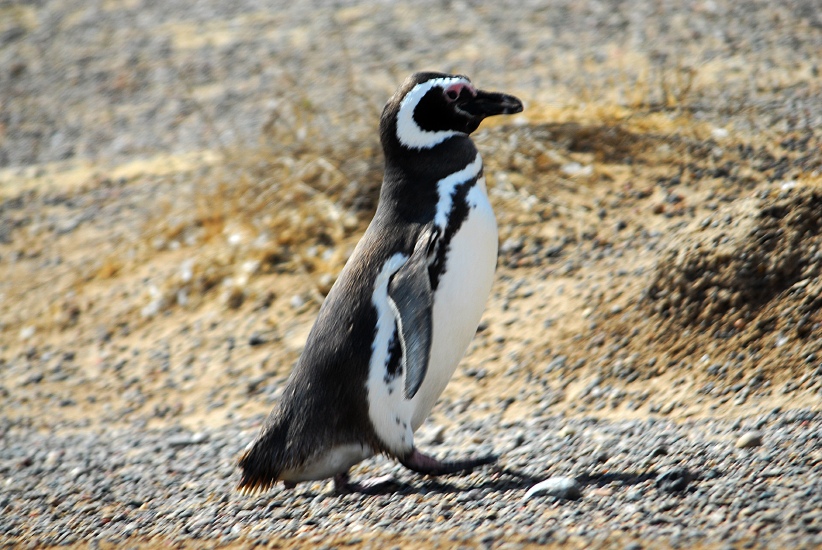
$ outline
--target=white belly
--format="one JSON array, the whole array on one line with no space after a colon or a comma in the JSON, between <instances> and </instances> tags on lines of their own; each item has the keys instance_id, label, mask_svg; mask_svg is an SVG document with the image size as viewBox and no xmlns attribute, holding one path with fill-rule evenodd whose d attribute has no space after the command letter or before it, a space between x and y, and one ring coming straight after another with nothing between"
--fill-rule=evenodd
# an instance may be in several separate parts
<instances>
[{"instance_id":1,"label":"white belly","mask_svg":"<svg viewBox=\"0 0 822 550\"><path fill-rule=\"evenodd\" d=\"M280 479L289 482L296 482L327 479L341 473L347 472L352 466L374 455L373 451L370 447L356 443L332 447L308 463L297 469L283 471L280 475Z\"/></svg>"},{"instance_id":2,"label":"white belly","mask_svg":"<svg viewBox=\"0 0 822 550\"><path fill-rule=\"evenodd\" d=\"M414 431L422 424L448 383L475 333L485 307L493 281L497 258L498 236L496 222L493 211L486 195L484 179L480 179L467 196L472 208L469 215L452 239L446 262L446 270L440 278L433 305L433 337L429 364L425 378L418 392L412 400L412 410L411 426Z\"/></svg>"},{"instance_id":3,"label":"white belly","mask_svg":"<svg viewBox=\"0 0 822 550\"><path fill-rule=\"evenodd\" d=\"M413 449L413 433L424 421L448 383L476 331L493 281L497 257L498 238L496 220L486 194L484 178L480 178L467 197L470 207L469 214L451 240L443 272L434 296L432 318L432 341L429 362L424 380L412 400L404 398L404 376L386 380L384 368L388 357L388 346L395 329L396 320L387 300L388 281L408 257L398 253L387 261L376 281L372 300L377 310L377 329L367 384L370 418L377 434L388 450L397 455L402 455ZM481 160L470 166L478 172L481 168ZM466 181L464 177L455 181L455 183ZM450 208L450 200L445 203Z\"/></svg>"}]
</instances>

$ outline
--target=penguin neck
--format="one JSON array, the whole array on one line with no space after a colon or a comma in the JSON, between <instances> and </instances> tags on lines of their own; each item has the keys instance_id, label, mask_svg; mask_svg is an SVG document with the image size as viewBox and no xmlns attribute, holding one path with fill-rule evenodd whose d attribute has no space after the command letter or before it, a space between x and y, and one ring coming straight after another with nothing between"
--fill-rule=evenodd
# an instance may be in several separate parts
<instances>
[{"instance_id":1,"label":"penguin neck","mask_svg":"<svg viewBox=\"0 0 822 550\"><path fill-rule=\"evenodd\" d=\"M379 208L388 209L406 219L425 223L435 217L437 204L440 199L438 185L443 180L464 170L473 163L479 162L478 170L481 170L481 162L478 158L478 152L473 142L468 135L463 134L449 138L431 149L409 149L394 143L389 146L384 145L385 161L385 177L380 193Z\"/></svg>"}]
</instances>

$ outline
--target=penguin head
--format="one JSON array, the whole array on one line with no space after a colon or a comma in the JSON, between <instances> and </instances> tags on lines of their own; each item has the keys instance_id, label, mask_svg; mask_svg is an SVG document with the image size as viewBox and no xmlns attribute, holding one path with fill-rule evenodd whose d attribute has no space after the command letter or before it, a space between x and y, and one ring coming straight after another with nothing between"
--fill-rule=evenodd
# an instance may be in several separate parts
<instances>
[{"instance_id":1,"label":"penguin head","mask_svg":"<svg viewBox=\"0 0 822 550\"><path fill-rule=\"evenodd\" d=\"M381 119L381 136L384 147L395 140L401 147L418 150L429 149L454 136L466 136L474 131L485 117L503 114L513 114L523 111L522 101L513 96L495 92L487 92L476 88L466 76L431 72L419 72L411 75L386 104Z\"/></svg>"}]
</instances>

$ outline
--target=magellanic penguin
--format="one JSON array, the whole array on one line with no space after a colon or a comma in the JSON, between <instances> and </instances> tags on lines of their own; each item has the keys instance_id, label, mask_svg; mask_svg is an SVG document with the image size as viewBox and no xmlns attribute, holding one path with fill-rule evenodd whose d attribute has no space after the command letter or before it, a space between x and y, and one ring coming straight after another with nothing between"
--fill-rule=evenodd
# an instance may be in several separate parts
<instances>
[{"instance_id":1,"label":"magellanic penguin","mask_svg":"<svg viewBox=\"0 0 822 550\"><path fill-rule=\"evenodd\" d=\"M385 158L385 171L376 214L322 305L304 349L279 401L258 436L239 459L242 475L239 490L267 489L281 479L288 489L301 481L333 478L339 492L364 488L348 482L348 469L379 452L396 458L407 468L426 475L456 473L495 461L495 456L443 462L421 453L414 445L414 433L424 421L453 374L477 328L491 288L497 260L498 236L495 217L487 196L481 157L469 136L487 116L522 112L522 101L510 95L478 90L466 76L424 72L412 74L386 104L380 120L380 136Z\"/></svg>"}]
</instances>

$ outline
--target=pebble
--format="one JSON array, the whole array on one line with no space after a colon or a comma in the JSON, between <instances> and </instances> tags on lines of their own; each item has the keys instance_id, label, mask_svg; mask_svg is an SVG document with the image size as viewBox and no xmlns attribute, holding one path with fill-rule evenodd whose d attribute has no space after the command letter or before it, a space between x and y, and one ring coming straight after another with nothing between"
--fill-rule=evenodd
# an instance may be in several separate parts
<instances>
[{"instance_id":1,"label":"pebble","mask_svg":"<svg viewBox=\"0 0 822 550\"><path fill-rule=\"evenodd\" d=\"M250 336L248 341L248 345L252 347L262 345L267 343L269 341L265 337L260 334L256 332Z\"/></svg>"},{"instance_id":2,"label":"pebble","mask_svg":"<svg viewBox=\"0 0 822 550\"><path fill-rule=\"evenodd\" d=\"M572 437L576 435L576 431L573 427L567 426L563 426L557 433L558 437L565 438Z\"/></svg>"},{"instance_id":3,"label":"pebble","mask_svg":"<svg viewBox=\"0 0 822 550\"><path fill-rule=\"evenodd\" d=\"M763 460L758 453L738 453L733 446L716 443L737 433L734 421L718 419L675 421L662 418L611 420L556 416L547 407L544 413L500 424L491 416L475 420L466 412L448 427L435 455L444 458L501 450L485 446L488 440L510 448L502 433L526 435L513 450L503 454L498 466L479 468L469 475L429 478L412 473L385 457L371 459L352 469L352 480L391 474L399 480L396 491L380 495L328 496L328 482L305 482L288 492L279 487L247 497L236 492L236 458L257 431L256 420L191 432L179 426L79 429L68 424L48 435L0 417L0 477L4 485L0 495L2 513L0 539L46 545L49 533L74 533L80 541L98 532L110 543L124 544L127 536L157 537L171 545L214 545L240 524L242 533L279 542L290 540L307 527L327 537L354 537L350 525L375 525L387 518L414 517L413 521L386 521L381 530L386 536L419 533L435 538L465 528L480 537L494 533L497 540L528 535L536 519L550 513L555 538L579 536L586 540L611 532L636 532L645 548L674 546L673 540L715 543L728 542L727 533L757 532L757 540L767 548L822 545L822 496L814 485L820 474L815 462L822 419L811 411L783 410L767 415L771 423L780 427L780 450ZM606 447L610 460L596 465L584 479L544 475L544 464L556 471L572 472L582 460L599 456ZM440 403L445 416L453 414L459 404ZM439 427L429 423L425 429L435 440ZM556 437L563 428L576 432L576 437ZM41 513L54 508L59 494L59 512Z\"/></svg>"},{"instance_id":4,"label":"pebble","mask_svg":"<svg viewBox=\"0 0 822 550\"><path fill-rule=\"evenodd\" d=\"M761 432L757 431L751 431L745 433L738 438L735 444L735 448L744 449L756 447L762 445L763 440L763 436Z\"/></svg>"},{"instance_id":5,"label":"pebble","mask_svg":"<svg viewBox=\"0 0 822 550\"><path fill-rule=\"evenodd\" d=\"M550 496L561 499L571 500L575 500L580 498L582 494L582 486L573 478L562 476L556 476L547 479L535 485L528 490L523 498L526 501L538 496Z\"/></svg>"},{"instance_id":6,"label":"pebble","mask_svg":"<svg viewBox=\"0 0 822 550\"><path fill-rule=\"evenodd\" d=\"M694 476L687 469L681 468L676 468L664 471L658 475L655 481L656 486L659 490L671 493L684 491Z\"/></svg>"},{"instance_id":7,"label":"pebble","mask_svg":"<svg viewBox=\"0 0 822 550\"><path fill-rule=\"evenodd\" d=\"M561 167L561 171L566 175L573 177L579 176L584 177L590 176L593 172L593 166L589 165L583 165L579 163L575 162L571 162L566 164Z\"/></svg>"},{"instance_id":8,"label":"pebble","mask_svg":"<svg viewBox=\"0 0 822 550\"><path fill-rule=\"evenodd\" d=\"M445 440L445 427L441 425L425 425L419 430L415 436L415 440L417 440L421 443L429 445L437 445L442 444Z\"/></svg>"},{"instance_id":9,"label":"pebble","mask_svg":"<svg viewBox=\"0 0 822 550\"><path fill-rule=\"evenodd\" d=\"M199 432L194 434L178 436L169 438L167 443L169 447L184 447L192 445L198 445L207 442L209 438L208 434L204 432Z\"/></svg>"}]
</instances>

